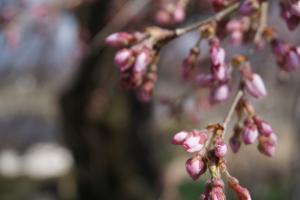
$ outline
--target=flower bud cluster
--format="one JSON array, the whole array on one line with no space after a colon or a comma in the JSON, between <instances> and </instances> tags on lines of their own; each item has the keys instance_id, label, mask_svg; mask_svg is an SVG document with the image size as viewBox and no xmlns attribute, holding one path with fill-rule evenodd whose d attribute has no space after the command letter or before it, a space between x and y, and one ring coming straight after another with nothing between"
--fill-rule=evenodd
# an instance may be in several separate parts
<instances>
[{"instance_id":1,"label":"flower bud cluster","mask_svg":"<svg viewBox=\"0 0 300 200\"><path fill-rule=\"evenodd\" d=\"M115 55L115 63L119 69L121 82L121 87L125 89L134 89L137 91L137 95L141 100L146 102L150 100L153 91L154 85L157 79L157 68L156 64L158 59L158 50L157 45L161 42L167 39L173 34L172 32L167 30L154 27L149 27L146 31L142 33L138 32L134 33L130 33L120 32L112 34L106 38L106 43L111 46L121 48Z\"/></svg>"},{"instance_id":2,"label":"flower bud cluster","mask_svg":"<svg viewBox=\"0 0 300 200\"><path fill-rule=\"evenodd\" d=\"M276 38L274 38L271 42L272 51L275 56L277 63L281 69L287 72L290 72L295 70L299 68L300 66L300 47L296 47L288 43L283 41Z\"/></svg>"},{"instance_id":3,"label":"flower bud cluster","mask_svg":"<svg viewBox=\"0 0 300 200\"><path fill-rule=\"evenodd\" d=\"M208 136L209 131L205 129L203 130L194 130L189 132L187 131L181 131L177 133L173 136L172 143L173 144L177 145L181 145L188 153L192 153L199 152L205 149L204 147L206 142L207 142ZM201 175L205 173L207 167L206 162L206 158L200 154L197 154L197 155L191 158L186 161L186 170L190 177L194 180L198 179Z\"/></svg>"},{"instance_id":4,"label":"flower bud cluster","mask_svg":"<svg viewBox=\"0 0 300 200\"><path fill-rule=\"evenodd\" d=\"M270 124L257 115L255 115L252 106L247 102L245 100L241 100L239 105L237 108L237 112L242 113L246 113L246 116L242 125L237 124L234 129L233 135L230 139L230 145L233 152L236 153L239 151L242 141L246 145L254 144L258 140L258 147L259 151L263 154L271 157L275 154L275 150L277 143L277 138ZM239 116L241 120L243 116Z\"/></svg>"},{"instance_id":5,"label":"flower bud cluster","mask_svg":"<svg viewBox=\"0 0 300 200\"><path fill-rule=\"evenodd\" d=\"M162 5L158 12L156 13L155 18L156 22L161 25L172 25L180 23L184 21L186 17L186 10L185 12L187 1L185 0L175 0L177 1L169 2L166 4L162 4Z\"/></svg>"},{"instance_id":6,"label":"flower bud cluster","mask_svg":"<svg viewBox=\"0 0 300 200\"><path fill-rule=\"evenodd\" d=\"M223 180L219 179L210 179L212 180L208 180L206 184L204 193L200 195L200 200L226 200L226 197L223 190L224 188L224 184Z\"/></svg>"},{"instance_id":7,"label":"flower bud cluster","mask_svg":"<svg viewBox=\"0 0 300 200\"><path fill-rule=\"evenodd\" d=\"M300 1L298 0L293 3L292 3L289 1L285 2L281 2L280 6L281 12L281 16L286 22L288 27L291 31L296 29L299 24L300 20Z\"/></svg>"},{"instance_id":8,"label":"flower bud cluster","mask_svg":"<svg viewBox=\"0 0 300 200\"><path fill-rule=\"evenodd\" d=\"M201 87L209 87L210 89L210 103L212 104L224 102L226 100L227 100L230 94L230 71L225 59L226 54L224 49L221 47L220 42L217 38L212 38L209 40L210 50L209 52L211 64L211 69L210 67L211 72L207 74L202 73L202 74L197 75L196 80L197 84Z\"/></svg>"}]
</instances>

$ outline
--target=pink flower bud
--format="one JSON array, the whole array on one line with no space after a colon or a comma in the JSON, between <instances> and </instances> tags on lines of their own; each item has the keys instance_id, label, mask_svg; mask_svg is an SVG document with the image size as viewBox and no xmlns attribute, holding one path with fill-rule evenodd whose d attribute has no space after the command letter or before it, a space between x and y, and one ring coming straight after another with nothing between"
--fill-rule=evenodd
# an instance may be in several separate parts
<instances>
[{"instance_id":1,"label":"pink flower bud","mask_svg":"<svg viewBox=\"0 0 300 200\"><path fill-rule=\"evenodd\" d=\"M212 86L213 82L213 78L212 74L199 74L198 76L197 74L196 80L197 84L201 87L208 87Z\"/></svg>"},{"instance_id":2,"label":"pink flower bud","mask_svg":"<svg viewBox=\"0 0 300 200\"><path fill-rule=\"evenodd\" d=\"M207 131L203 131L197 132L193 131L186 139L183 144L184 149L188 152L191 153L195 152L200 151L203 147L208 138L207 133Z\"/></svg>"},{"instance_id":3,"label":"pink flower bud","mask_svg":"<svg viewBox=\"0 0 300 200\"><path fill-rule=\"evenodd\" d=\"M181 67L182 71L181 75L182 75L183 80L190 80L191 76L192 78L192 73L197 63L199 55L199 49L197 48L192 48L189 53L188 55L184 60Z\"/></svg>"},{"instance_id":4,"label":"pink flower bud","mask_svg":"<svg viewBox=\"0 0 300 200\"><path fill-rule=\"evenodd\" d=\"M121 47L129 45L130 43L134 41L134 39L133 35L125 32L116 32L118 33L114 33L108 36L105 41L106 41L107 44L114 47Z\"/></svg>"},{"instance_id":5,"label":"pink flower bud","mask_svg":"<svg viewBox=\"0 0 300 200\"><path fill-rule=\"evenodd\" d=\"M115 58L115 63L119 68L121 72L123 72L127 70L132 67L133 62L134 58L132 53L131 50L127 49L122 49L116 53Z\"/></svg>"},{"instance_id":6,"label":"pink flower bud","mask_svg":"<svg viewBox=\"0 0 300 200\"><path fill-rule=\"evenodd\" d=\"M223 48L214 46L211 46L210 51L210 58L213 65L223 65L225 62L225 50Z\"/></svg>"},{"instance_id":7,"label":"pink flower bud","mask_svg":"<svg viewBox=\"0 0 300 200\"><path fill-rule=\"evenodd\" d=\"M249 192L246 188L242 187L239 183L229 183L229 185L233 191L234 191L237 196L239 200L251 200L251 197Z\"/></svg>"},{"instance_id":8,"label":"pink flower bud","mask_svg":"<svg viewBox=\"0 0 300 200\"><path fill-rule=\"evenodd\" d=\"M252 120L248 119L246 120L245 121L244 126L242 134L243 134L243 140L246 145L251 144L253 144L257 138L258 137L258 133L257 128L254 124Z\"/></svg>"},{"instance_id":9,"label":"pink flower bud","mask_svg":"<svg viewBox=\"0 0 300 200\"><path fill-rule=\"evenodd\" d=\"M274 53L276 57L280 57L284 56L289 49L290 49L290 45L289 45L285 42L281 40L276 39L271 42L272 50L273 54Z\"/></svg>"},{"instance_id":10,"label":"pink flower bud","mask_svg":"<svg viewBox=\"0 0 300 200\"><path fill-rule=\"evenodd\" d=\"M206 166L202 159L198 157L194 157L196 158L191 158L186 161L186 170L189 175L193 180L197 180L201 175L205 173L206 169Z\"/></svg>"},{"instance_id":11,"label":"pink flower bud","mask_svg":"<svg viewBox=\"0 0 300 200\"><path fill-rule=\"evenodd\" d=\"M263 154L270 157L274 156L276 148L277 142L277 138L275 134L273 133L268 137L260 137L259 140L258 150Z\"/></svg>"},{"instance_id":12,"label":"pink flower bud","mask_svg":"<svg viewBox=\"0 0 300 200\"><path fill-rule=\"evenodd\" d=\"M222 82L226 81L229 77L228 78L229 73L228 75L228 69L226 65L224 64L218 64L220 65L215 65L211 67L212 73L215 80Z\"/></svg>"},{"instance_id":13,"label":"pink flower bud","mask_svg":"<svg viewBox=\"0 0 300 200\"><path fill-rule=\"evenodd\" d=\"M181 131L177 133L176 133L173 138L172 140L172 144L178 145L182 145L183 143L189 135L189 132L185 131Z\"/></svg>"},{"instance_id":14,"label":"pink flower bud","mask_svg":"<svg viewBox=\"0 0 300 200\"><path fill-rule=\"evenodd\" d=\"M233 152L233 153L237 153L239 150L241 146L241 142L239 138L238 137L234 135L234 136L231 137L229 141L230 146Z\"/></svg>"},{"instance_id":15,"label":"pink flower bud","mask_svg":"<svg viewBox=\"0 0 300 200\"><path fill-rule=\"evenodd\" d=\"M211 95L211 99L210 99L212 103L218 103L223 102L229 98L230 92L229 86L226 84L222 85L221 85L213 89Z\"/></svg>"},{"instance_id":16,"label":"pink flower bud","mask_svg":"<svg viewBox=\"0 0 300 200\"><path fill-rule=\"evenodd\" d=\"M171 23L171 17L170 13L166 10L163 9L159 11L156 14L155 19L158 24L163 25L167 25Z\"/></svg>"},{"instance_id":17,"label":"pink flower bud","mask_svg":"<svg viewBox=\"0 0 300 200\"><path fill-rule=\"evenodd\" d=\"M288 51L284 58L284 65L282 66L282 70L283 69L288 72L294 71L296 69L300 67L300 57L294 49L290 49L292 50Z\"/></svg>"},{"instance_id":18,"label":"pink flower bud","mask_svg":"<svg viewBox=\"0 0 300 200\"><path fill-rule=\"evenodd\" d=\"M219 158L223 158L227 152L227 145L222 141L217 141L215 145L214 152L215 156L217 156Z\"/></svg>"},{"instance_id":19,"label":"pink flower bud","mask_svg":"<svg viewBox=\"0 0 300 200\"><path fill-rule=\"evenodd\" d=\"M245 0L241 5L239 11L241 15L248 16L252 15L256 12L258 11L259 5L258 1L256 0Z\"/></svg>"},{"instance_id":20,"label":"pink flower bud","mask_svg":"<svg viewBox=\"0 0 300 200\"><path fill-rule=\"evenodd\" d=\"M151 52L149 49L145 48L137 55L136 60L134 66L134 71L137 72L145 72L147 68L147 67L151 62L152 61Z\"/></svg>"},{"instance_id":21,"label":"pink flower bud","mask_svg":"<svg viewBox=\"0 0 300 200\"><path fill-rule=\"evenodd\" d=\"M253 73L252 78L245 78L245 84L247 92L252 95L252 96L256 98L260 98L266 96L267 94L266 90L265 85L260 75L256 74L254 74Z\"/></svg>"},{"instance_id":22,"label":"pink flower bud","mask_svg":"<svg viewBox=\"0 0 300 200\"><path fill-rule=\"evenodd\" d=\"M220 179L213 179L206 182L205 190L203 194L201 194L200 199L201 200L224 200L226 199L225 195L223 191L224 186L224 182Z\"/></svg>"},{"instance_id":23,"label":"pink flower bud","mask_svg":"<svg viewBox=\"0 0 300 200\"><path fill-rule=\"evenodd\" d=\"M269 137L273 132L271 125L264 120L263 120L257 116L256 116L253 118L256 125L260 134L264 136Z\"/></svg>"},{"instance_id":24,"label":"pink flower bud","mask_svg":"<svg viewBox=\"0 0 300 200\"><path fill-rule=\"evenodd\" d=\"M288 5L287 5L282 2L281 4L280 2L281 15L282 17L286 22L289 29L289 30L293 30L296 29L300 21L300 18L296 15L292 14L297 10L293 10L292 12L292 8Z\"/></svg>"},{"instance_id":25,"label":"pink flower bud","mask_svg":"<svg viewBox=\"0 0 300 200\"><path fill-rule=\"evenodd\" d=\"M185 13L185 11L182 5L178 4L180 5L177 5L173 13L174 22L176 23L180 23L184 21L186 16Z\"/></svg>"},{"instance_id":26,"label":"pink flower bud","mask_svg":"<svg viewBox=\"0 0 300 200\"><path fill-rule=\"evenodd\" d=\"M296 16L299 17L300 17L300 1L298 0L298 1L292 4L291 7L291 13Z\"/></svg>"}]
</instances>

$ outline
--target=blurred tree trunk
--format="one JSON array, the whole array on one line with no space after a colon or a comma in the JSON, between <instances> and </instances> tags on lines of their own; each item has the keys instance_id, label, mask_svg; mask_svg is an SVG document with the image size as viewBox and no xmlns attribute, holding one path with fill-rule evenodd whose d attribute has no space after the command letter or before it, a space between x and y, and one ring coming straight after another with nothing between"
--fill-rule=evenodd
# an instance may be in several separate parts
<instances>
[{"instance_id":1,"label":"blurred tree trunk","mask_svg":"<svg viewBox=\"0 0 300 200\"><path fill-rule=\"evenodd\" d=\"M62 95L61 102L63 117L65 141L73 153L75 161L75 170L77 182L78 199L87 200L93 199L97 200L120 199L157 199L161 188L159 170L159 165L155 158L155 149L152 141L151 126L152 128L151 116L152 104L143 104L137 101L134 95L128 95L124 98L127 103L121 105L124 107L119 112L127 112L127 124L122 126L127 128L123 129L117 128L112 123L107 123L106 116L101 117L93 123L88 116L87 111L94 93L97 89L106 87L101 81L101 73L103 68L111 67L103 59L104 49L97 51L90 51L83 59L76 78L70 88ZM96 1L96 2L83 7L78 12L79 19L83 25L89 31L92 39L96 34L105 24L105 17L109 9L109 5L113 1L101 0ZM110 101L108 111L113 110L115 101Z\"/></svg>"}]
</instances>

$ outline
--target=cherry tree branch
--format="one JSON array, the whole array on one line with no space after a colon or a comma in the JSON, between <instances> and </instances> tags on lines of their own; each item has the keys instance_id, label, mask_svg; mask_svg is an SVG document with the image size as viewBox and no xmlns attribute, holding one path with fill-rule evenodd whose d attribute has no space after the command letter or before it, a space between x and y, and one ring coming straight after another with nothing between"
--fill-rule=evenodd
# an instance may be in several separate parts
<instances>
[{"instance_id":1,"label":"cherry tree branch","mask_svg":"<svg viewBox=\"0 0 300 200\"><path fill-rule=\"evenodd\" d=\"M225 136L227 127L232 117L238 103L242 97L244 93L243 90L239 90L236 95L232 104L227 114L227 115L224 120L222 125L223 125L224 130L223 133L223 137Z\"/></svg>"}]
</instances>

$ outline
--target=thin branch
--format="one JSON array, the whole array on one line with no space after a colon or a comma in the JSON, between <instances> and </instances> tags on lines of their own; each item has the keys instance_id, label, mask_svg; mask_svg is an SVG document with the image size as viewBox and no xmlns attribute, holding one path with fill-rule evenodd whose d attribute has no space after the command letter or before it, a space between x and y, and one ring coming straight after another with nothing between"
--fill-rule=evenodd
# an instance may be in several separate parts
<instances>
[{"instance_id":1,"label":"thin branch","mask_svg":"<svg viewBox=\"0 0 300 200\"><path fill-rule=\"evenodd\" d=\"M264 30L267 25L268 8L269 6L268 2L263 2L261 6L260 17L259 26L255 35L254 39L254 43L259 43L257 42L261 41L262 34Z\"/></svg>"},{"instance_id":2,"label":"thin branch","mask_svg":"<svg viewBox=\"0 0 300 200\"><path fill-rule=\"evenodd\" d=\"M175 29L175 33L177 37L187 33L193 31L206 24L210 22L217 21L217 22L220 21L231 14L231 13L235 11L239 8L240 2L238 2L231 5L225 9L213 16L209 17L209 18L199 22L197 22L187 27Z\"/></svg>"},{"instance_id":3,"label":"thin branch","mask_svg":"<svg viewBox=\"0 0 300 200\"><path fill-rule=\"evenodd\" d=\"M226 133L226 129L228 125L228 124L230 121L235 110L238 103L242 97L244 93L242 90L239 90L236 95L232 104L227 115L224 120L222 125L223 125L224 130L223 133L223 138L225 134Z\"/></svg>"}]
</instances>

